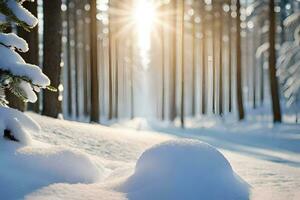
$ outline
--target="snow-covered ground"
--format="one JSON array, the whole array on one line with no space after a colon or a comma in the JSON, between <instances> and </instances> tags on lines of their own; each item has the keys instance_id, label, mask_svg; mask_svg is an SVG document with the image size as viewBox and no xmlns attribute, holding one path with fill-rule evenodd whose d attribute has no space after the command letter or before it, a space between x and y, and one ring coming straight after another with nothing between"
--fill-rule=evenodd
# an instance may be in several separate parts
<instances>
[{"instance_id":1,"label":"snow-covered ground","mask_svg":"<svg viewBox=\"0 0 300 200\"><path fill-rule=\"evenodd\" d=\"M159 187L165 184L159 180L166 180L167 175L161 170L155 172L155 165L146 170L142 167L148 162L157 164L171 170L170 174L175 176L169 180L174 182L175 191L170 189L180 199L179 187L186 187L183 192L189 191L195 194L200 194L201 188L194 185L204 183L201 178L191 180L183 176L185 172L188 177L206 176L201 174L206 166L215 166L214 162L220 163L220 169L227 169L226 176L231 174L231 168L238 175L237 184L233 189L241 187L238 191L247 194L246 188L247 182L250 186L250 199L260 200L299 199L300 193L300 131L300 125L272 125L268 123L249 122L237 123L208 118L188 122L189 129L184 130L165 124L156 125L139 120L117 124L112 128L95 125L53 119L29 113L41 126L41 132L31 132L33 141L30 145L24 146L0 139L0 199L68 199L138 200L151 199L151 192L161 192L158 187L150 188L146 185L154 179ZM217 148L222 154L209 147L209 160L200 154L206 147L195 141L203 141ZM218 188L211 187L209 193L217 193ZM162 174L152 179L151 172ZM219 182L223 181L220 175L213 178ZM136 182L139 186L143 184L147 187L136 189ZM206 173L209 178L214 177L215 173ZM195 139L190 146L186 139Z\"/></svg>"}]
</instances>

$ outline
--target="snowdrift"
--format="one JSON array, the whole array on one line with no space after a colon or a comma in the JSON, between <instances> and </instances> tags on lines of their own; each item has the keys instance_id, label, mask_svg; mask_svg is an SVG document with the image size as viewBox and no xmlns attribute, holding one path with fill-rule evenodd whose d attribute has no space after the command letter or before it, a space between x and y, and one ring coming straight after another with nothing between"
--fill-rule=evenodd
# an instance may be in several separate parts
<instances>
[{"instance_id":1,"label":"snowdrift","mask_svg":"<svg viewBox=\"0 0 300 200\"><path fill-rule=\"evenodd\" d=\"M7 130L11 131L11 133L20 143L25 144L30 144L32 140L30 134L29 135L28 131L40 132L40 126L32 119L28 116L18 110L6 107L0 106L0 133L3 134L5 130ZM3 135L1 135L0 140L4 140Z\"/></svg>"},{"instance_id":2,"label":"snowdrift","mask_svg":"<svg viewBox=\"0 0 300 200\"><path fill-rule=\"evenodd\" d=\"M127 193L128 200L171 200L180 200L184 199L193 200L231 200L235 199L242 200L249 199L248 184L241 179L234 173L230 164L220 152L208 144L192 140L175 140L173 141L165 142L146 150L138 160L134 174L125 181L118 189L122 192Z\"/></svg>"},{"instance_id":3,"label":"snowdrift","mask_svg":"<svg viewBox=\"0 0 300 200\"><path fill-rule=\"evenodd\" d=\"M27 194L39 188L55 183L92 183L97 181L103 174L104 169L94 164L91 158L82 152L71 149L56 146L56 147L41 143L37 143L29 146L22 146L21 144L2 139L0 141L0 156L1 160L0 165L0 195L1 199L21 199Z\"/></svg>"}]
</instances>

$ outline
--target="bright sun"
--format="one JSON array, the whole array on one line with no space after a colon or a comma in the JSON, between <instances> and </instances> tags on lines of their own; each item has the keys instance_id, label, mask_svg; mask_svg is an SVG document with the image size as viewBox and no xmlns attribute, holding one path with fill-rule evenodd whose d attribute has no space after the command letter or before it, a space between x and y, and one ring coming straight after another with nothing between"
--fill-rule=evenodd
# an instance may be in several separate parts
<instances>
[{"instance_id":1,"label":"bright sun","mask_svg":"<svg viewBox=\"0 0 300 200\"><path fill-rule=\"evenodd\" d=\"M154 4L149 0L137 0L136 6L133 12L133 20L137 29L138 33L138 42L142 60L143 67L147 70L150 60L149 61L149 56L148 54L151 47L151 34L154 23L156 16L156 10Z\"/></svg>"}]
</instances>

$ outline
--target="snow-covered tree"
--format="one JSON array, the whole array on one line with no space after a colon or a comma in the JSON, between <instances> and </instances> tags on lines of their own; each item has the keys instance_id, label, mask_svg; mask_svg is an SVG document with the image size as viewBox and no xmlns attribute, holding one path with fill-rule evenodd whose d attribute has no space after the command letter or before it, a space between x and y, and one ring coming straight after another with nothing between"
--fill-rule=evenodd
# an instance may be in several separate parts
<instances>
[{"instance_id":1,"label":"snow-covered tree","mask_svg":"<svg viewBox=\"0 0 300 200\"><path fill-rule=\"evenodd\" d=\"M0 116L0 132L4 132L4 135L10 139L20 141L23 137L17 137L23 134L14 132L12 127L22 127L22 120L18 120L25 117L19 117L23 114L11 109L7 109L8 101L6 100L5 93L10 92L17 96L25 102L34 102L37 100L37 96L35 92L39 92L41 88L47 88L51 90L49 78L45 75L39 67L25 62L23 58L17 52L25 52L29 51L27 42L13 33L4 33L7 27L15 26L19 26L28 31L37 25L38 19L22 6L22 3L26 0L0 0L0 111L6 113L6 114Z\"/></svg>"},{"instance_id":2,"label":"snow-covered tree","mask_svg":"<svg viewBox=\"0 0 300 200\"><path fill-rule=\"evenodd\" d=\"M299 105L300 93L300 79L299 81L300 73L300 25L295 29L294 36L294 41L288 41L283 44L281 48L279 53L280 55L278 59L278 64L279 68L277 72L281 83L284 96L286 98L286 102L288 107L294 107L296 113L299 112Z\"/></svg>"}]
</instances>

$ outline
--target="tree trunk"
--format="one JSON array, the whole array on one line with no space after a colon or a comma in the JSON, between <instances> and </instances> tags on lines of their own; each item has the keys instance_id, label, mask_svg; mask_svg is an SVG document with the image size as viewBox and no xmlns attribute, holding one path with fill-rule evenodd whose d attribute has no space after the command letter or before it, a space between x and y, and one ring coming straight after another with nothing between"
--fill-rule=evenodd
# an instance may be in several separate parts
<instances>
[{"instance_id":1,"label":"tree trunk","mask_svg":"<svg viewBox=\"0 0 300 200\"><path fill-rule=\"evenodd\" d=\"M161 43L161 65L162 63L161 70L161 81L162 85L161 90L161 119L164 120L165 118L165 67L166 69L165 62L165 40L164 25L160 25ZM163 13L164 13L164 5L161 5L161 7L160 12ZM165 17L164 17L162 13L162 19L163 23L165 21Z\"/></svg>"},{"instance_id":2,"label":"tree trunk","mask_svg":"<svg viewBox=\"0 0 300 200\"><path fill-rule=\"evenodd\" d=\"M228 89L229 89L228 93L229 92L228 96L229 96L228 108L228 112L232 112L232 35L231 37L232 31L232 21L231 10L228 15L228 17L229 23L228 21L229 30L228 39L229 47L228 52L229 50L228 65L228 73L229 79L228 77L229 82L228 85L229 83Z\"/></svg>"},{"instance_id":3,"label":"tree trunk","mask_svg":"<svg viewBox=\"0 0 300 200\"><path fill-rule=\"evenodd\" d=\"M181 107L181 116L180 114L181 127L184 128L185 126L184 118L185 110L185 99L184 101L185 93L185 73L184 69L185 55L184 47L185 31L185 23L184 19L185 5L185 1L183 0L181 2L181 36L180 40L181 56Z\"/></svg>"},{"instance_id":4,"label":"tree trunk","mask_svg":"<svg viewBox=\"0 0 300 200\"><path fill-rule=\"evenodd\" d=\"M68 107L67 109L69 117L70 116L72 116L72 107L73 103L72 98L72 72L71 53L71 32L70 34L71 26L71 20L70 16L71 12L70 0L68 0L66 1L67 9L66 17L67 25L67 44L66 42L67 50L67 56L66 54L67 60L67 66L65 67L69 68L67 70L67 82L68 88L67 86L68 92L67 90L68 98L67 96Z\"/></svg>"},{"instance_id":5,"label":"tree trunk","mask_svg":"<svg viewBox=\"0 0 300 200\"><path fill-rule=\"evenodd\" d=\"M44 20L44 59L43 70L46 75L50 78L52 86L56 87L57 89L60 83L61 67L60 65L61 61L61 54L62 44L61 40L62 36L62 21L61 4L62 4L61 0L43 0ZM58 100L59 93L46 90L43 93L43 115L45 115L56 118L61 111L61 101Z\"/></svg>"},{"instance_id":6,"label":"tree trunk","mask_svg":"<svg viewBox=\"0 0 300 200\"><path fill-rule=\"evenodd\" d=\"M219 115L222 115L223 113L223 21L224 23L223 19L222 10L222 5L219 5L219 12L220 16L219 27Z\"/></svg>"},{"instance_id":7,"label":"tree trunk","mask_svg":"<svg viewBox=\"0 0 300 200\"><path fill-rule=\"evenodd\" d=\"M91 51L90 55L91 73L91 110L90 114L91 114L90 120L93 122L99 122L100 116L99 90L98 69L98 62L97 57L98 55L97 50L98 52L97 45L97 22L96 17L97 13L96 0L91 0L90 3L90 43Z\"/></svg>"},{"instance_id":8,"label":"tree trunk","mask_svg":"<svg viewBox=\"0 0 300 200\"><path fill-rule=\"evenodd\" d=\"M79 89L80 91L79 84L79 63L78 44L78 15L77 17L78 3L80 3L76 0L72 0L74 1L74 9L72 13L73 14L73 18L74 40L74 55L75 73L75 104L75 115L78 120L79 114Z\"/></svg>"},{"instance_id":9,"label":"tree trunk","mask_svg":"<svg viewBox=\"0 0 300 200\"><path fill-rule=\"evenodd\" d=\"M276 122L281 122L281 113L279 95L278 88L278 84L276 76L276 57L275 46L276 26L276 22L274 8L274 0L269 0L269 18L270 24L269 29L270 27L269 34L269 42L270 46L269 51L269 72L270 86L272 103L273 115L273 121Z\"/></svg>"},{"instance_id":10,"label":"tree trunk","mask_svg":"<svg viewBox=\"0 0 300 200\"><path fill-rule=\"evenodd\" d=\"M196 93L195 95L196 89L196 55L196 35L195 12L192 18L192 97L191 101L192 105L192 116L195 116L196 112L195 108L196 108L195 104L196 100ZM194 10L195 8L195 2L193 2Z\"/></svg>"},{"instance_id":11,"label":"tree trunk","mask_svg":"<svg viewBox=\"0 0 300 200\"><path fill-rule=\"evenodd\" d=\"M108 72L109 70L108 78L109 84L108 82L109 92L109 105L108 118L109 120L113 118L113 87L112 89L113 82L112 84L113 80L112 74L113 66L112 54L113 55L112 51L113 43L113 26L112 11L111 13L112 9L113 3L112 5L112 0L110 0L109 3L109 14L108 12L109 18L109 45L108 49L109 53L109 61Z\"/></svg>"},{"instance_id":12,"label":"tree trunk","mask_svg":"<svg viewBox=\"0 0 300 200\"><path fill-rule=\"evenodd\" d=\"M241 50L241 30L240 23L241 25L240 12L240 0L237 0L237 13L236 32L236 75L236 92L237 100L238 116L239 120L245 119L243 118L245 117L244 110L243 102L242 85L242 79L241 74L242 76L241 67L242 69L241 62L241 55L242 57Z\"/></svg>"},{"instance_id":13,"label":"tree trunk","mask_svg":"<svg viewBox=\"0 0 300 200\"><path fill-rule=\"evenodd\" d=\"M118 110L119 106L118 108L119 102L119 69L120 65L119 58L120 60L119 51L119 41L117 38L115 41L115 111L114 118L117 119L118 119L118 115L119 115Z\"/></svg>"},{"instance_id":14,"label":"tree trunk","mask_svg":"<svg viewBox=\"0 0 300 200\"><path fill-rule=\"evenodd\" d=\"M83 61L84 65L83 66L83 80L84 96L84 100L83 111L85 116L89 116L88 115L90 111L89 107L90 103L89 94L89 73L90 66L89 57L90 53L89 46L90 41L89 34L89 24L85 21L90 18L88 18L88 13L89 12L85 11L84 7L87 2L88 1L84 1L82 4L82 8L84 15L84 22L83 39L84 43L83 46L84 50Z\"/></svg>"},{"instance_id":15,"label":"tree trunk","mask_svg":"<svg viewBox=\"0 0 300 200\"><path fill-rule=\"evenodd\" d=\"M211 28L212 32L212 48L213 54L212 58L213 63L212 70L213 71L212 78L212 111L215 115L216 111L216 67L217 67L216 63L217 57L216 45L217 33L216 35L217 28L216 26L218 19L216 19L215 14L215 10L213 7L212 14Z\"/></svg>"},{"instance_id":16,"label":"tree trunk","mask_svg":"<svg viewBox=\"0 0 300 200\"><path fill-rule=\"evenodd\" d=\"M203 8L202 11L202 24L201 28L202 36L202 91L201 95L202 101L202 107L201 111L203 115L207 113L206 95L206 79L207 71L206 73L207 65L207 53L206 44L207 40L206 33L206 23L207 23L206 19L206 15L205 8Z\"/></svg>"},{"instance_id":17,"label":"tree trunk","mask_svg":"<svg viewBox=\"0 0 300 200\"><path fill-rule=\"evenodd\" d=\"M172 44L170 45L171 51L171 64L170 71L171 69L170 78L170 87L171 92L170 103L170 120L173 122L177 115L176 102L176 78L177 60L176 62L177 54L177 12L173 12L175 13L172 16L170 24L171 23L172 23L174 28L172 30L171 34L172 40ZM172 3L172 9L176 11L177 11L177 1L171 1Z\"/></svg>"}]
</instances>

